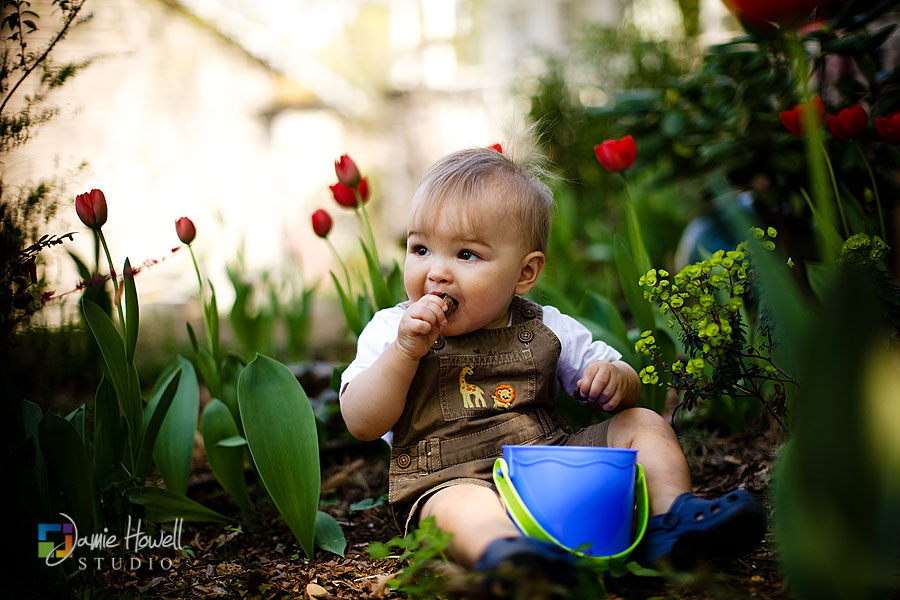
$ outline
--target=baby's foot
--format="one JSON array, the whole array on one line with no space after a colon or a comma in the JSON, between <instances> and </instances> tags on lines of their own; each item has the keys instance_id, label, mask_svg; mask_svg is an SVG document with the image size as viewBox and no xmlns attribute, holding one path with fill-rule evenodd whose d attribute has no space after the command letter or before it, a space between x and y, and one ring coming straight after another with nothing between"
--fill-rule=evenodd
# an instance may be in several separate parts
<instances>
[{"instance_id":1,"label":"baby's foot","mask_svg":"<svg viewBox=\"0 0 900 600\"><path fill-rule=\"evenodd\" d=\"M532 593L538 588L547 591L557 588L568 588L575 584L576 578L575 556L555 544L528 537L499 538L490 544L476 563L474 567L475 572L485 576L485 584L495 594L500 590L506 591L501 597L514 596L511 590L524 590L530 587ZM539 594L540 597L554 597L550 594Z\"/></svg>"},{"instance_id":2,"label":"baby's foot","mask_svg":"<svg viewBox=\"0 0 900 600\"><path fill-rule=\"evenodd\" d=\"M689 493L682 494L675 500L667 513L655 516L649 520L644 539L636 550L633 558L643 565L654 566L666 563L679 570L691 569L702 559L741 556L753 550L763 538L766 530L766 514L762 505L747 491L738 489L716 499L706 500Z\"/></svg>"}]
</instances>

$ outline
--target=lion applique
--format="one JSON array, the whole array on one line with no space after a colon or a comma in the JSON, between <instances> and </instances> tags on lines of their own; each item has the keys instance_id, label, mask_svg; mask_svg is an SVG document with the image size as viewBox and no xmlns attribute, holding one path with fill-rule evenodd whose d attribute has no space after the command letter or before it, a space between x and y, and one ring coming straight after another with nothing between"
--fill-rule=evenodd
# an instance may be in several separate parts
<instances>
[{"instance_id":1,"label":"lion applique","mask_svg":"<svg viewBox=\"0 0 900 600\"><path fill-rule=\"evenodd\" d=\"M515 391L513 385L501 384L496 387L495 392L490 394L490 395L493 400L493 407L496 409L509 409L515 397Z\"/></svg>"}]
</instances>

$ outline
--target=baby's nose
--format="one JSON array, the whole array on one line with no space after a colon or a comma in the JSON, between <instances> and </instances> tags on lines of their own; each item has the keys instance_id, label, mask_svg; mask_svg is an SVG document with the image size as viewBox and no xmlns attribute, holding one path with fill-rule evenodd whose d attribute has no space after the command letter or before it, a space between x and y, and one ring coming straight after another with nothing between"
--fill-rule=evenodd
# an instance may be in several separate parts
<instances>
[{"instance_id":1,"label":"baby's nose","mask_svg":"<svg viewBox=\"0 0 900 600\"><path fill-rule=\"evenodd\" d=\"M429 281L437 283L447 283L452 279L452 275L451 271L443 261L439 260L434 260L428 274Z\"/></svg>"}]
</instances>

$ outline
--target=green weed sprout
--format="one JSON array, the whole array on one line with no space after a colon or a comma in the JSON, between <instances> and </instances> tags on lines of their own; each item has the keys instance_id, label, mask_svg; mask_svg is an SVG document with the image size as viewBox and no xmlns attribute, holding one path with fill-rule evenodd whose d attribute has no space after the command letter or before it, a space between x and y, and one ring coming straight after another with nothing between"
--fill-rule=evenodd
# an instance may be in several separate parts
<instances>
[{"instance_id":1,"label":"green weed sprout","mask_svg":"<svg viewBox=\"0 0 900 600\"><path fill-rule=\"evenodd\" d=\"M753 277L750 261L749 243L744 241L731 251L719 250L707 259L687 266L672 277L665 269L651 269L638 279L644 298L669 317L667 326L677 331L686 355L670 364L664 360L651 330L644 331L635 344L635 351L653 358L654 363L642 369L639 374L643 384L664 385L683 394L678 408L693 409L699 401L720 399L724 396L757 398L782 428L786 397L785 384L795 381L778 366L773 358L775 344L770 327L765 318L758 319L754 336L748 339L746 302ZM766 231L754 227L751 232L766 250L775 250L776 229L769 227Z\"/></svg>"},{"instance_id":2,"label":"green weed sprout","mask_svg":"<svg viewBox=\"0 0 900 600\"><path fill-rule=\"evenodd\" d=\"M386 543L372 542L365 550L375 560L393 557L408 564L393 578L386 582L386 587L399 591L409 598L440 598L447 587L447 573L453 565L445 554L453 534L441 530L435 523L434 516L421 521L418 527L404 537L394 537ZM393 555L392 550L399 550L399 556Z\"/></svg>"}]
</instances>

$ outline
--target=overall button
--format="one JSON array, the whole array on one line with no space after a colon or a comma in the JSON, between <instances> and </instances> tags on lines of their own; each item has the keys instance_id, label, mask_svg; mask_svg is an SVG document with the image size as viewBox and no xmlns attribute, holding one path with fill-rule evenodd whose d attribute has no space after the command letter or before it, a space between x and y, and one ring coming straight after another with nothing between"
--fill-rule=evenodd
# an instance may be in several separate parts
<instances>
[{"instance_id":1,"label":"overall button","mask_svg":"<svg viewBox=\"0 0 900 600\"><path fill-rule=\"evenodd\" d=\"M523 316L530 319L536 317L537 313L536 309L532 308L533 307L528 307L523 310Z\"/></svg>"},{"instance_id":2,"label":"overall button","mask_svg":"<svg viewBox=\"0 0 900 600\"><path fill-rule=\"evenodd\" d=\"M433 343L432 345L432 349L437 350L438 350L442 349L445 345L445 341L443 337L438 337Z\"/></svg>"},{"instance_id":3,"label":"overall button","mask_svg":"<svg viewBox=\"0 0 900 600\"><path fill-rule=\"evenodd\" d=\"M532 341L534 335L532 331L526 329L521 331L518 335L518 339L522 342L528 342Z\"/></svg>"},{"instance_id":4,"label":"overall button","mask_svg":"<svg viewBox=\"0 0 900 600\"><path fill-rule=\"evenodd\" d=\"M408 467L411 463L411 459L409 455L405 453L398 455L396 460L399 467L404 469Z\"/></svg>"}]
</instances>

